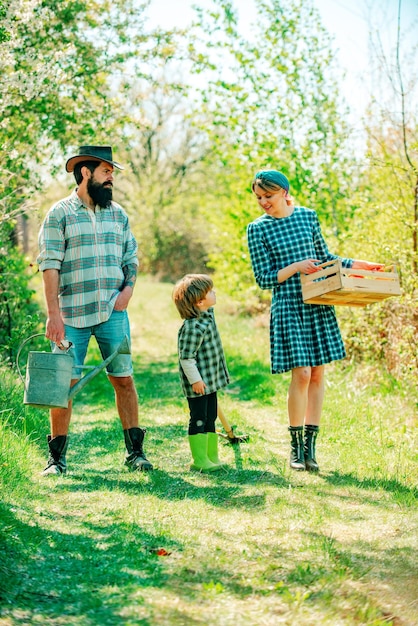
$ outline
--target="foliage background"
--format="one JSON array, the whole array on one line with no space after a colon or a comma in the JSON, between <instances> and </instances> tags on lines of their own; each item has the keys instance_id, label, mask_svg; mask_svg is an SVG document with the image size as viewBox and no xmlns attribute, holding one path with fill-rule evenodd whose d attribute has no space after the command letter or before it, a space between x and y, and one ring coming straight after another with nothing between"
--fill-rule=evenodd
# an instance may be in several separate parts
<instances>
[{"instance_id":1,"label":"foliage background","mask_svg":"<svg viewBox=\"0 0 418 626\"><path fill-rule=\"evenodd\" d=\"M402 280L402 297L362 310L340 309L339 314L351 361L374 361L408 386L416 385L418 164L417 146L416 45L404 47L401 27L390 57L383 56L377 34L371 28L371 61L376 76L393 98L371 100L366 119L358 123L367 139L367 153L354 152L340 87L343 76L334 56L334 43L324 27L312 2L303 0L256 0L258 19L251 38L239 31L236 2L217 0L196 10L194 23L189 28L166 31L149 28L146 19L148 2L129 0L12 0L0 3L2 22L0 33L0 156L4 167L0 187L0 352L12 363L21 339L42 327L44 317L36 311L40 294L31 294L36 255L36 234L43 216L54 201L70 192L71 182L63 174L65 159L85 143L112 143L118 160L127 167L117 182L117 198L127 210L140 245L141 269L160 280L174 281L187 271L211 271L220 287L234 296L233 313L258 316L268 310L270 294L255 287L246 246L246 225L259 214L250 191L251 175L261 167L275 167L287 173L296 202L316 208L330 249L339 254L396 264Z\"/></svg>"}]
</instances>

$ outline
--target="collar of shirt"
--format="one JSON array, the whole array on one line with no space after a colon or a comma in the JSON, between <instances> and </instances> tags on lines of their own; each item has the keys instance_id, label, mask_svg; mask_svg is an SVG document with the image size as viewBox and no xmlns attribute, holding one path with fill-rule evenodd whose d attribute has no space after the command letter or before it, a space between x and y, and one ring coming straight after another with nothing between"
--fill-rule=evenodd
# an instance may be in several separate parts
<instances>
[{"instance_id":1,"label":"collar of shirt","mask_svg":"<svg viewBox=\"0 0 418 626\"><path fill-rule=\"evenodd\" d=\"M71 195L71 199L74 203L74 208L75 210L79 210L83 208L88 210L92 210L91 208L84 204L84 203L79 196L77 192L78 192L78 188L75 188ZM103 209L97 204L96 203L94 211L97 211Z\"/></svg>"}]
</instances>

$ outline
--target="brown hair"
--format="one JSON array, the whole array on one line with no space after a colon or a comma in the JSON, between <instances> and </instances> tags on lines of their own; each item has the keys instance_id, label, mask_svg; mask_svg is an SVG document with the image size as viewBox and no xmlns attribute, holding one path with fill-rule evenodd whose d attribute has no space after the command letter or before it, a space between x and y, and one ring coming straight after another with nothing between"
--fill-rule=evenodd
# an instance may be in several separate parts
<instances>
[{"instance_id":1,"label":"brown hair","mask_svg":"<svg viewBox=\"0 0 418 626\"><path fill-rule=\"evenodd\" d=\"M198 302L205 298L206 294L213 288L213 282L210 276L203 274L187 274L176 283L173 292L173 299L182 319L190 319L199 317L201 312L197 305Z\"/></svg>"},{"instance_id":2,"label":"brown hair","mask_svg":"<svg viewBox=\"0 0 418 626\"><path fill-rule=\"evenodd\" d=\"M266 192L276 193L281 190L284 189L286 193L285 196L285 200L288 206L294 205L294 197L290 196L287 190L279 184L273 180L269 180L264 177L259 177L256 175L252 182L251 187L253 192L255 193L255 186L257 186Z\"/></svg>"},{"instance_id":3,"label":"brown hair","mask_svg":"<svg viewBox=\"0 0 418 626\"><path fill-rule=\"evenodd\" d=\"M86 160L75 164L73 174L77 184L80 185L83 179L81 171L82 167L86 166L90 171L93 174L96 168L100 165L100 161L90 161Z\"/></svg>"}]
</instances>

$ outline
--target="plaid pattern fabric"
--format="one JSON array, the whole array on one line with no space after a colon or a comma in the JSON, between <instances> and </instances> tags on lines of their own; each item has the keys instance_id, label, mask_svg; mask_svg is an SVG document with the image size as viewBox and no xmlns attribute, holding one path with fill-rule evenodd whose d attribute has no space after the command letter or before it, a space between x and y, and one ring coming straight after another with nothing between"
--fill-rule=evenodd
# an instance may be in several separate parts
<instances>
[{"instance_id":1,"label":"plaid pattern fabric","mask_svg":"<svg viewBox=\"0 0 418 626\"><path fill-rule=\"evenodd\" d=\"M184 321L178 332L178 351L179 359L195 359L197 367L203 380L206 385L205 394L213 393L225 386L229 383L229 374L227 368L220 336L216 325L213 308L209 308L197 318L188 319ZM183 392L186 397L200 397L200 394L196 394L179 364L180 376Z\"/></svg>"},{"instance_id":2,"label":"plaid pattern fabric","mask_svg":"<svg viewBox=\"0 0 418 626\"><path fill-rule=\"evenodd\" d=\"M255 279L261 289L272 289L272 300L270 320L270 349L272 373L280 373L302 366L317 366L346 357L345 351L337 321L334 307L322 305L308 305L303 303L300 276L298 272L282 283L277 283L277 274L279 270L295 262L310 258L325 262L339 257L330 253L323 238L317 216L314 210L303 207L295 207L293 213L285 218L276 218L264 214L248 225L247 232L249 251ZM340 258L344 267L352 267L353 259Z\"/></svg>"},{"instance_id":3,"label":"plaid pattern fabric","mask_svg":"<svg viewBox=\"0 0 418 626\"><path fill-rule=\"evenodd\" d=\"M75 190L71 195L55 204L46 216L39 233L39 254L37 260L40 270L56 269L60 272L59 293L60 309L64 322L70 326L81 328L104 322L110 317L119 292L129 281L124 277L135 272L138 265L137 254L137 243L130 229L127 215L120 205L114 202L107 208L97 208L94 212L85 207Z\"/></svg>"}]
</instances>

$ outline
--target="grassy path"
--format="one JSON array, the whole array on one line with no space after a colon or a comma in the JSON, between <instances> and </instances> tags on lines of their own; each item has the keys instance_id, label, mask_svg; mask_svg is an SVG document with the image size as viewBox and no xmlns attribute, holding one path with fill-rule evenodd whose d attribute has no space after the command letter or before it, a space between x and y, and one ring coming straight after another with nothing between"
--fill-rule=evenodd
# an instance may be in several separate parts
<instances>
[{"instance_id":1,"label":"grassy path","mask_svg":"<svg viewBox=\"0 0 418 626\"><path fill-rule=\"evenodd\" d=\"M131 310L136 379L141 405L141 425L148 429L145 450L157 469L149 474L131 474L122 469L124 451L120 426L114 408L112 391L102 373L76 397L68 459L69 473L65 478L42 479L38 473L46 456L43 439L30 446L30 463L37 469L4 499L1 510L11 565L0 573L9 579L0 606L0 626L35 624L42 626L157 626L337 625L410 626L418 623L417 530L416 488L417 474L413 403L371 369L351 371L338 366L329 368L324 423L318 445L321 474L293 473L288 467L288 435L286 427L286 377L271 377L268 371L268 330L252 321L227 315L228 304L217 304L217 317L233 380L221 403L231 422L252 436L250 442L239 447L222 446L220 455L230 466L223 475L199 475L188 471L189 453L186 435L187 411L179 389L176 359L176 333L180 321L170 301L171 286L141 280ZM46 416L40 437L48 433Z\"/></svg>"}]
</instances>

